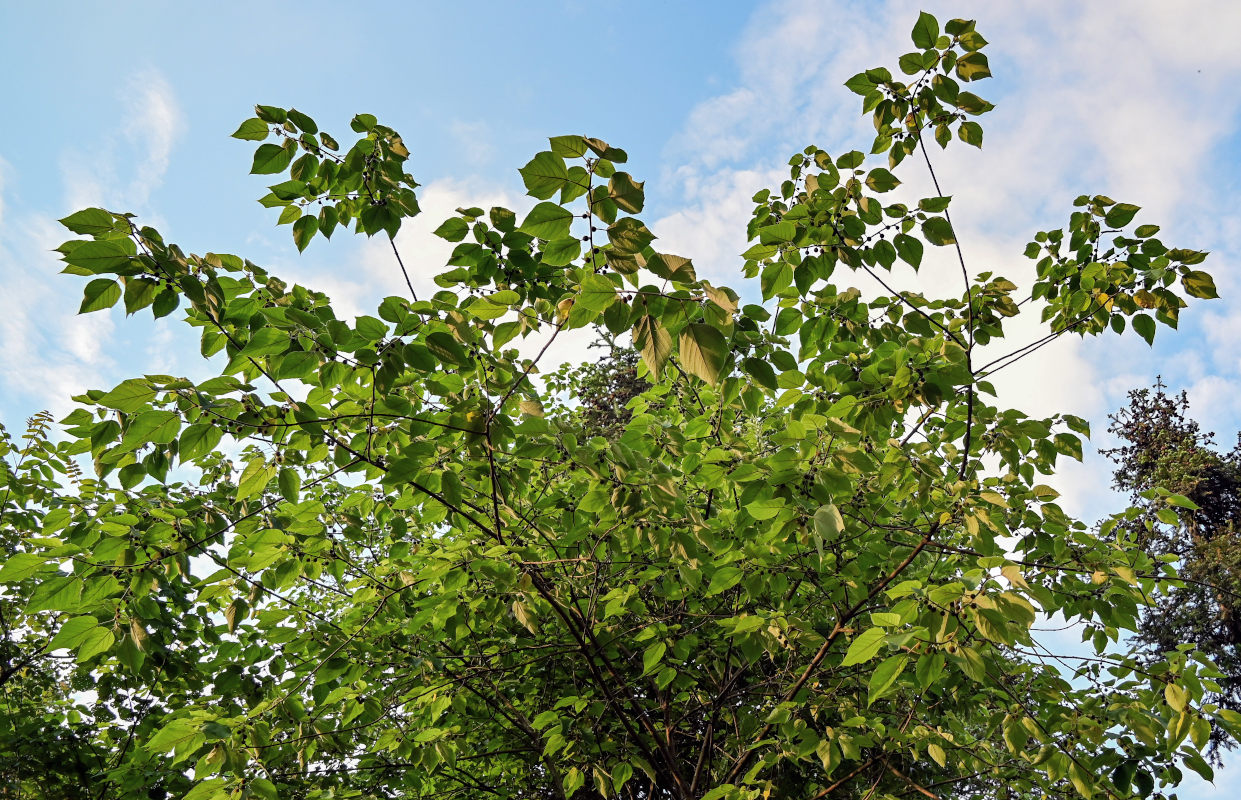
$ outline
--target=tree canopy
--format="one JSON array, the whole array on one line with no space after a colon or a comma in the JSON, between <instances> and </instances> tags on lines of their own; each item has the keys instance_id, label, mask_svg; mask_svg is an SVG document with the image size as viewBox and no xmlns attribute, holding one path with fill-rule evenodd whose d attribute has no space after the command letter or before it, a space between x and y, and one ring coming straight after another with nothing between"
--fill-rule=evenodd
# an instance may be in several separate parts
<instances>
[{"instance_id":1,"label":"tree canopy","mask_svg":"<svg viewBox=\"0 0 1241 800\"><path fill-rule=\"evenodd\" d=\"M375 314L341 320L324 293L291 284L237 254L191 254L129 214L91 207L62 220L75 237L58 248L69 274L87 277L80 310L185 315L216 375L205 381L149 374L85 394L57 428L39 416L2 471L3 748L0 777L6 795L109 798L637 798L1148 797L1177 785L1183 765L1210 776L1203 753L1214 727L1235 732L1241 716L1213 704L1219 673L1191 647L1138 656L1127 643L1147 599L1174 571L1143 548L1135 508L1094 527L1068 516L1047 481L1061 457L1080 458L1088 424L1068 414L1036 419L1002 405L990 377L1057 336L1135 332L1148 341L1193 298L1216 295L1199 251L1166 246L1135 206L1098 195L1078 197L1063 228L1035 233L1011 279L973 270L957 246L949 196L905 197L900 174L934 169L937 148L981 145L988 102L965 87L990 76L984 38L969 20L939 21L921 13L897 69L871 68L847 80L877 132L864 149L831 154L813 146L791 156L787 181L756 192L743 273L731 289L699 277L689 256L666 253L643 221L644 183L625 171L625 151L584 135L556 136L519 171L533 202L528 210L462 208L435 231L456 246L432 296L377 297ZM233 136L257 143L251 171L276 181L260 202L278 211L299 249L345 231L391 238L420 208L402 137L365 113L339 141L298 110L261 105ZM600 336L619 349L616 370L550 370L545 357L559 339ZM952 255L937 295L895 289L930 247ZM1051 615L1079 626L1087 651L1056 654L1032 630ZM1044 336L998 349L1010 318L1041 312ZM1148 494L1157 511L1197 508L1191 498L1153 485Z\"/></svg>"},{"instance_id":2,"label":"tree canopy","mask_svg":"<svg viewBox=\"0 0 1241 800\"><path fill-rule=\"evenodd\" d=\"M1175 559L1181 581L1159 586L1160 590L1143 612L1135 640L1155 658L1183 643L1194 643L1225 675L1217 680L1220 688L1210 699L1231 710L1241 710L1241 627L1236 600L1241 596L1241 540L1237 529L1241 514L1241 449L1218 451L1213 434L1203 430L1190 415L1187 393L1169 394L1161 380L1154 387L1130 391L1128 405L1112 416L1110 430L1120 442L1118 447L1103 451L1116 463L1115 488L1127 492L1143 514L1126 522L1134 531L1139 545L1154 557ZM1159 502L1158 488L1181 493L1193 503L1189 508L1169 508ZM1232 746L1236 743L1217 728L1212 744Z\"/></svg>"}]
</instances>

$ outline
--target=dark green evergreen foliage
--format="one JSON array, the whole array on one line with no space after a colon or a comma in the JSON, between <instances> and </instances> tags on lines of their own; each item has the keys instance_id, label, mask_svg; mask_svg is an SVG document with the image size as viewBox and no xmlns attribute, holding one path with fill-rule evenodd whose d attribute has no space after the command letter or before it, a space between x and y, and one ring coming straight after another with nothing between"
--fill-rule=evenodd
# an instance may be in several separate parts
<instances>
[{"instance_id":1,"label":"dark green evergreen foliage","mask_svg":"<svg viewBox=\"0 0 1241 800\"><path fill-rule=\"evenodd\" d=\"M1164 586L1143 614L1137 638L1152 659L1185 644L1196 644L1225 673L1212 700L1228 708L1241 711L1241 437L1231 450L1219 449L1212 432L1204 432L1190 414L1187 393L1169 394L1161 380L1154 387L1130 391L1128 405L1112 416L1109 431L1122 441L1119 447L1102 451L1117 464L1113 482L1143 513L1127 525L1136 533L1141 546L1154 556L1174 557L1184 585ZM1186 496L1196 507L1171 509L1161 502L1158 488ZM1236 742L1217 730L1212 743L1234 746Z\"/></svg>"},{"instance_id":2,"label":"dark green evergreen foliage","mask_svg":"<svg viewBox=\"0 0 1241 800\"><path fill-rule=\"evenodd\" d=\"M630 402L651 388L651 383L639 374L640 356L632 347L620 347L610 340L600 340L590 347L605 350L605 354L595 360L589 360L579 365L566 365L548 385L571 390L580 403L575 410L584 431L589 435L600 435L613 440L622 434L633 413L629 406Z\"/></svg>"}]
</instances>

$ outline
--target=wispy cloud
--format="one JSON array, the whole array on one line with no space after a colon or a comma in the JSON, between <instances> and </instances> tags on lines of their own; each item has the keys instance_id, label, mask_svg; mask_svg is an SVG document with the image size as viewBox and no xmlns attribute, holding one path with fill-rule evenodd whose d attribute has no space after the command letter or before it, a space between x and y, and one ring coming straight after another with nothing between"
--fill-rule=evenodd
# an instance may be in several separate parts
<instances>
[{"instance_id":1,"label":"wispy cloud","mask_svg":"<svg viewBox=\"0 0 1241 800\"><path fill-rule=\"evenodd\" d=\"M176 142L185 129L184 117L171 87L161 74L152 69L130 77L125 83L119 96L122 120L120 125L84 147L67 152L62 159L66 206L73 209L89 206L102 206L118 210L134 210L145 209L152 193L161 186Z\"/></svg>"},{"instance_id":2,"label":"wispy cloud","mask_svg":"<svg viewBox=\"0 0 1241 800\"><path fill-rule=\"evenodd\" d=\"M70 396L112 380L116 362L110 354L117 310L77 316L78 298L71 295L67 279L47 280L60 267L52 250L70 235L54 221L54 215L6 203L6 185L16 168L6 167L0 171L0 251L0 275L6 290L0 294L0 375L6 408L66 410ZM120 92L116 125L86 132L77 149L62 154L63 205L57 213L68 213L82 207L99 205L117 210L146 211L152 193L161 185L185 122L170 85L157 72L143 72L127 81Z\"/></svg>"}]
</instances>

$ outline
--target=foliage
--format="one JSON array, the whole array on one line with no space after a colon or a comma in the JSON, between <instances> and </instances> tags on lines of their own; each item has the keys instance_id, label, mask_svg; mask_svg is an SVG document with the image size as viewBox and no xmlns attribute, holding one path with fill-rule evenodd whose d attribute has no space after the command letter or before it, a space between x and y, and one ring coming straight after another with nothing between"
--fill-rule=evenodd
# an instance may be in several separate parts
<instances>
[{"instance_id":1,"label":"foliage","mask_svg":"<svg viewBox=\"0 0 1241 800\"><path fill-rule=\"evenodd\" d=\"M1237 716L1210 703L1216 672L1185 650L1140 661L1122 645L1144 599L1168 571L1142 551L1120 514L1097 533L1067 516L1044 481L1062 456L1079 458L1087 424L1068 414L1037 420L996 404L989 376L1052 337L1174 324L1184 298L1214 295L1199 252L1163 246L1153 225L1130 226L1137 208L1100 196L1080 197L1065 229L1037 233L1026 254L1037 262L1028 305L1012 282L989 272L970 277L944 195L897 200L901 170L933 165L929 143L981 145L987 102L963 87L990 74L973 22L920 15L898 77L877 67L848 80L877 127L871 154L807 149L790 159L788 180L756 195L743 281L738 292L699 278L690 259L663 252L643 222L644 184L621 169L627 154L597 139L560 135L519 171L535 204L528 210L464 208L435 231L457 245L432 297L384 297L375 314L340 320L323 294L286 283L238 255L192 255L126 214L87 208L62 221L77 237L58 248L70 273L87 277L83 313L118 304L162 318L181 308L218 373L204 382L151 374L87 393L64 421L65 444L41 446L39 469L5 473L15 497L3 505L10 555L0 573L14 629L45 637L96 682L92 776L100 796L253 797L800 798L926 796L1147 796L1180 780L1180 763L1209 775L1200 753L1214 724L1235 730ZM261 202L278 209L299 248L344 229L390 237L419 209L402 138L367 114L353 118L356 140L343 146L300 111L264 106L233 135L258 142L252 172L280 176ZM538 365L560 337L629 334L640 358L622 416L590 418L598 382L587 372L539 381ZM928 245L957 258L961 288L942 297L892 290L884 274L918 270ZM1031 629L1043 613L1078 622L1094 652L1051 660ZM1041 303L1047 336L983 364L978 348L1002 338L1006 321ZM51 473L69 455L89 460L96 477L59 488Z\"/></svg>"},{"instance_id":2,"label":"foliage","mask_svg":"<svg viewBox=\"0 0 1241 800\"><path fill-rule=\"evenodd\" d=\"M638 374L640 358L631 347L621 347L612 341L601 340L592 344L591 347L608 349L604 357L578 365L565 364L553 375L549 376L546 384L549 391L561 391L578 402L574 419L582 430L614 440L622 435L634 415L628 404L651 388L651 382Z\"/></svg>"},{"instance_id":3,"label":"foliage","mask_svg":"<svg viewBox=\"0 0 1241 800\"><path fill-rule=\"evenodd\" d=\"M1221 688L1211 701L1235 711L1241 710L1241 627L1236 600L1241 594L1241 450L1217 451L1212 433L1204 433L1189 415L1187 395L1169 395L1161 381L1153 388L1130 391L1128 405L1111 417L1110 432L1122 442L1118 447L1104 451L1117 464L1115 487L1130 494L1133 503L1145 512L1128 523L1142 548L1157 558L1172 559L1177 564L1181 582L1163 585L1152 605L1144 609L1136 638L1153 660L1184 643L1193 643L1210 658L1225 675L1217 681ZM1169 508L1161 500L1167 490L1187 497L1191 505ZM1212 744L1234 745L1218 730Z\"/></svg>"}]
</instances>

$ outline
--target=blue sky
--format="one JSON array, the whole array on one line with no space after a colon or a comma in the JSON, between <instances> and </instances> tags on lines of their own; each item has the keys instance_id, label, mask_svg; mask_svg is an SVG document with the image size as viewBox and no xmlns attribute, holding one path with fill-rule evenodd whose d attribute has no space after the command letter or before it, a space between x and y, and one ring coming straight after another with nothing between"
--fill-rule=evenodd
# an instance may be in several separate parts
<instances>
[{"instance_id":1,"label":"blue sky","mask_svg":"<svg viewBox=\"0 0 1241 800\"><path fill-rule=\"evenodd\" d=\"M700 271L720 283L735 282L752 193L778 179L789 154L812 142L835 152L866 146L871 137L843 80L909 50L908 32L921 6L941 17L977 17L996 77L979 88L998 108L986 118L986 147L949 149L939 166L972 271L991 270L1028 283L1030 264L1019 254L1033 231L1064 225L1076 194L1101 193L1145 207L1139 221L1161 224L1165 243L1213 251L1208 264L1225 299L1191 306L1177 335L1162 331L1153 350L1138 340L1062 341L1006 372L999 383L1011 402L1034 412L1071 411L1095 420L1096 442L1126 392L1162 375L1172 388L1189 390L1195 413L1227 443L1241 426L1241 286L1237 269L1241 230L1241 72L1241 5L1229 0L1011 4L968 2L635 2L608 4L563 2L330 4L16 3L0 5L0 65L10 77L0 138L0 422L13 429L38 408L66 411L69 395L147 371L203 376L193 335L170 320L157 324L117 312L77 317L81 278L60 275L51 249L66 237L53 221L84 204L134 212L189 250L237 252L291 279L324 288L351 313L363 313L400 284L389 257L377 243L339 237L300 256L271 213L255 203L267 181L247 175L252 145L227 138L256 102L298 107L343 138L353 113L369 112L404 133L426 213L397 242L425 287L448 250L428 232L457 205L523 204L517 168L557 133L587 133L627 149L635 176L647 179L647 220L668 250L692 257ZM1069 506L1087 518L1115 508L1106 463L1093 456L1060 476ZM1241 766L1221 772L1216 788L1186 784L1182 798L1231 797L1241 786ZM960 291L933 263L918 277L924 290ZM1015 344L1035 335L1029 324L1010 334Z\"/></svg>"}]
</instances>

